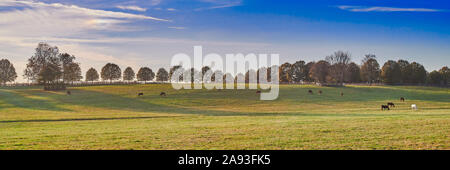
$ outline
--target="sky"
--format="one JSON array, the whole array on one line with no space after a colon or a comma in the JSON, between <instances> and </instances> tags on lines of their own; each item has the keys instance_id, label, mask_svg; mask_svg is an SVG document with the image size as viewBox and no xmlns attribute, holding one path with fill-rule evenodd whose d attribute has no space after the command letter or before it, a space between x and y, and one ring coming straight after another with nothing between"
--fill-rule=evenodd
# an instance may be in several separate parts
<instances>
[{"instance_id":1,"label":"sky","mask_svg":"<svg viewBox=\"0 0 450 170\"><path fill-rule=\"evenodd\" d=\"M176 0L0 0L0 59L7 58L13 63L19 75L18 82L25 82L22 76L28 58L32 56L39 42L45 42L58 47L60 51L75 55L84 72L92 66L98 70L108 62L117 63L123 70L130 65L136 72L140 67L148 66L155 71L160 67L169 68L171 57L178 53L185 53L193 56L193 46L199 45L203 46L203 53L217 53L223 56L230 53L280 54L280 62L311 61L318 61L338 50L349 51L352 55L352 61L360 64L364 54L375 54L381 66L385 61L402 59L419 62L429 71L450 65L450 2L443 0L411 0L407 1L391 0Z\"/></svg>"}]
</instances>

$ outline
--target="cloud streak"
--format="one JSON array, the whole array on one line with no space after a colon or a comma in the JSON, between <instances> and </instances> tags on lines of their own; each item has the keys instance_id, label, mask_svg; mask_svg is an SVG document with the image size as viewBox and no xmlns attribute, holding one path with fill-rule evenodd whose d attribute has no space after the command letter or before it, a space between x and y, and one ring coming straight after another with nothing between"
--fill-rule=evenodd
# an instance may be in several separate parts
<instances>
[{"instance_id":1,"label":"cloud streak","mask_svg":"<svg viewBox=\"0 0 450 170\"><path fill-rule=\"evenodd\" d=\"M370 7L354 6L350 6L342 5L337 7L338 8L342 10L344 10L352 12L438 12L443 11L438 9L422 8L405 8L387 7L376 7L378 6Z\"/></svg>"},{"instance_id":2,"label":"cloud streak","mask_svg":"<svg viewBox=\"0 0 450 170\"><path fill-rule=\"evenodd\" d=\"M144 12L148 10L146 8L142 8L138 6L125 6L119 5L117 6L116 7L116 8L124 10L131 10L135 11Z\"/></svg>"}]
</instances>

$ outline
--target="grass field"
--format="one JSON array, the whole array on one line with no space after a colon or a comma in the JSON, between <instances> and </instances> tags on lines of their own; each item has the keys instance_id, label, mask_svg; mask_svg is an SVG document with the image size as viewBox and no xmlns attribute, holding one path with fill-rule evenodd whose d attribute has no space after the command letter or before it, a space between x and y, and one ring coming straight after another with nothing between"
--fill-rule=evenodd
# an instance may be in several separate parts
<instances>
[{"instance_id":1,"label":"grass field","mask_svg":"<svg viewBox=\"0 0 450 170\"><path fill-rule=\"evenodd\" d=\"M49 92L36 88L0 89L0 149L264 149L432 149L450 149L450 90L446 88L391 86L351 86L339 88L296 85L281 85L279 99L274 101L260 101L254 90L173 90L169 84L153 85L103 86L70 88L73 95L69 96L62 92ZM398 106L389 111L380 111L380 105L392 101ZM320 89L325 93L321 95L307 95L308 88L316 92ZM413 112L410 108L410 104L417 104L419 110ZM168 97L159 97L161 91L168 92ZM406 97L406 103L399 102L400 97ZM144 92L145 96L137 97L137 92ZM341 90L346 95L340 96Z\"/></svg>"}]
</instances>

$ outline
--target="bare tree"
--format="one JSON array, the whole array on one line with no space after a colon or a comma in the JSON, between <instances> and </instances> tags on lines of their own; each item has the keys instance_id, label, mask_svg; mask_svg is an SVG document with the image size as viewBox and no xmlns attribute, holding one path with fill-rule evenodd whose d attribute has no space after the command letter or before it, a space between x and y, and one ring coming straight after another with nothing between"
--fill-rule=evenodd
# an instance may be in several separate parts
<instances>
[{"instance_id":1,"label":"bare tree","mask_svg":"<svg viewBox=\"0 0 450 170\"><path fill-rule=\"evenodd\" d=\"M342 85L345 79L345 75L347 70L348 64L350 63L351 59L351 54L347 53L349 52L338 51L333 54L329 56L326 57L326 61L330 63L331 66L332 64L332 71L330 71L330 75L338 84Z\"/></svg>"}]
</instances>

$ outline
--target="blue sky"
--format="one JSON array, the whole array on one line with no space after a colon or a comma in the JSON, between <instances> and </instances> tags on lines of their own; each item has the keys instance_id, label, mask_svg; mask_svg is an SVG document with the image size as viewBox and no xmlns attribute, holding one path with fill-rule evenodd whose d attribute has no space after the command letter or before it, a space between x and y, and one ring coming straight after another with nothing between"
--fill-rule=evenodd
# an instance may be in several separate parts
<instances>
[{"instance_id":1,"label":"blue sky","mask_svg":"<svg viewBox=\"0 0 450 170\"><path fill-rule=\"evenodd\" d=\"M381 65L388 59L405 59L422 63L429 72L450 64L450 2L442 0L412 0L408 1L392 0L278 0L126 0L0 0L0 58L7 58L13 61L18 72L22 74L27 58L31 56L37 44L42 41L58 46L61 52L66 52L76 55L84 71L91 67L99 69L109 60L123 67L130 66L136 70L144 65L156 70L160 67L168 68L172 56L177 53L192 54L194 45L202 45L205 53L212 52L221 54L234 53L279 53L281 62L293 62L297 60L313 61L321 59L337 50L350 51L355 62L359 64L364 54L371 53L376 54Z\"/></svg>"}]
</instances>

